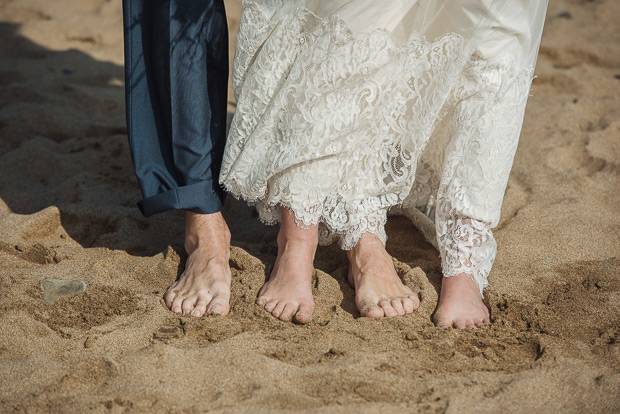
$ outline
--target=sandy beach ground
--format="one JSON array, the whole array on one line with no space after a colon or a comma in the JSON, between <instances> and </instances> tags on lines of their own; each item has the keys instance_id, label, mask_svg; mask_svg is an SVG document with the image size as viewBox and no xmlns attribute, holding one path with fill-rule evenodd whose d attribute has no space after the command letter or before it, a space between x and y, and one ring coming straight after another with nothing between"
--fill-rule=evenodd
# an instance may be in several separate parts
<instances>
[{"instance_id":1,"label":"sandy beach ground","mask_svg":"<svg viewBox=\"0 0 620 414\"><path fill-rule=\"evenodd\" d=\"M225 211L232 230L233 301L230 317L181 318L168 311L160 297L183 269L183 216L176 211L144 219L135 205L140 196L128 149L124 115L122 29L120 0L0 0L0 413L198 413L203 412L436 413L620 413L620 3L616 0L552 0L520 144L496 235L500 248L486 295L493 319L492 326L466 331L437 329L431 322L440 282L440 256L404 217L390 217L388 249L403 280L421 295L421 307L414 315L387 320L362 320L355 309L352 291L345 281L346 256L335 246L319 249L314 285L317 308L315 320L306 327L276 321L253 303L273 263L275 229L259 225L252 210L229 197ZM84 280L86 291L50 304L41 299L45 278ZM231 40L238 26L241 1L228 0Z\"/></svg>"}]
</instances>

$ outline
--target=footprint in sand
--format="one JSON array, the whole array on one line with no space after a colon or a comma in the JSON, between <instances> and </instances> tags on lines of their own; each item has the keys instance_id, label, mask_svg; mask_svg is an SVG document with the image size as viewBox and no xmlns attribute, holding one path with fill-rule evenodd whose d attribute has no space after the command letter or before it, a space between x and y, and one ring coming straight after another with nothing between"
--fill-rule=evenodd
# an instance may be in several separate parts
<instances>
[{"instance_id":1,"label":"footprint in sand","mask_svg":"<svg viewBox=\"0 0 620 414\"><path fill-rule=\"evenodd\" d=\"M41 294L40 288L34 289L30 292L31 296L38 300L28 304L27 309L35 319L46 324L49 328L66 336L68 331L88 331L96 326L106 325L115 318L134 314L140 310L139 298L129 290L108 286L96 286L89 286L86 291L74 296L60 298L52 304L40 300Z\"/></svg>"},{"instance_id":2,"label":"footprint in sand","mask_svg":"<svg viewBox=\"0 0 620 414\"><path fill-rule=\"evenodd\" d=\"M53 249L42 245L43 244L37 243L30 245L22 243L14 245L2 242L0 242L0 250L13 255L23 260L37 264L51 264L58 263L62 260Z\"/></svg>"},{"instance_id":3,"label":"footprint in sand","mask_svg":"<svg viewBox=\"0 0 620 414\"><path fill-rule=\"evenodd\" d=\"M620 121L609 122L602 119L599 123L599 128L593 130L590 134L586 149L591 158L598 159L611 170L618 171L620 164L620 142L617 138L620 133Z\"/></svg>"}]
</instances>

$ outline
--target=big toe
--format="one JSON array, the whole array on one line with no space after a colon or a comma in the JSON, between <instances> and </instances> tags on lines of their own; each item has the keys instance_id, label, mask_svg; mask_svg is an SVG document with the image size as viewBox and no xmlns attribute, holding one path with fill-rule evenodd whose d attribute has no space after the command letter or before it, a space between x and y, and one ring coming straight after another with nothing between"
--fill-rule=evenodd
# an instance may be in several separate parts
<instances>
[{"instance_id":1,"label":"big toe","mask_svg":"<svg viewBox=\"0 0 620 414\"><path fill-rule=\"evenodd\" d=\"M309 304L302 303L294 317L294 321L301 324L306 324L310 322L312 318L314 306Z\"/></svg>"},{"instance_id":2,"label":"big toe","mask_svg":"<svg viewBox=\"0 0 620 414\"><path fill-rule=\"evenodd\" d=\"M365 317L374 318L380 318L385 316L384 311L381 307L374 303L368 303L368 302L363 304L360 308L360 312L361 316Z\"/></svg>"},{"instance_id":3,"label":"big toe","mask_svg":"<svg viewBox=\"0 0 620 414\"><path fill-rule=\"evenodd\" d=\"M211 301L207 308L206 313L211 314L222 315L224 316L228 314L230 309L229 300L228 298L221 296L215 296Z\"/></svg>"},{"instance_id":4,"label":"big toe","mask_svg":"<svg viewBox=\"0 0 620 414\"><path fill-rule=\"evenodd\" d=\"M453 326L454 322L453 318L438 311L434 314L433 320L436 326L442 328L450 328Z\"/></svg>"}]
</instances>

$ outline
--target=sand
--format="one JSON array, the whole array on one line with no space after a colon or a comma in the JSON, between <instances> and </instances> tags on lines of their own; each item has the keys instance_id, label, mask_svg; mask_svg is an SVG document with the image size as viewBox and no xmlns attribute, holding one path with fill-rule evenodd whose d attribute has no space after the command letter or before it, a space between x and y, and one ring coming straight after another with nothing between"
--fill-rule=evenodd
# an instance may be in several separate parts
<instances>
[{"instance_id":1,"label":"sand","mask_svg":"<svg viewBox=\"0 0 620 414\"><path fill-rule=\"evenodd\" d=\"M551 3L524 128L496 234L500 250L485 294L494 324L474 331L438 330L431 322L440 282L439 255L404 217L390 217L388 249L403 280L421 295L421 307L414 315L387 320L359 319L351 290L344 281L346 258L336 245L318 250L314 288L317 304L316 317L308 327L276 321L253 303L274 261L275 228L262 227L251 210L229 197L224 211L233 231L233 297L230 317L178 317L167 310L160 296L183 269L183 216L176 211L144 219L135 205L139 192L128 149L124 116L122 31L120 0L0 0L0 412L31 413L148 413L251 412L386 413L419 412L472 413L620 413L620 3L614 0L555 0ZM84 280L87 291L49 304L42 300L43 279ZM240 1L226 1L233 40L239 17Z\"/></svg>"}]
</instances>

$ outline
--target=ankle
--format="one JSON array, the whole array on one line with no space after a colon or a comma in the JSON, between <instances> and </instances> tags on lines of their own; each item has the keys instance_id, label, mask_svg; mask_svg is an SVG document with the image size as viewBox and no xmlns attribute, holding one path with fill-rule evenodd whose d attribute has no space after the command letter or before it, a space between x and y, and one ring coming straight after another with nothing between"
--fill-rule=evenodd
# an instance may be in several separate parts
<instances>
[{"instance_id":1,"label":"ankle","mask_svg":"<svg viewBox=\"0 0 620 414\"><path fill-rule=\"evenodd\" d=\"M188 254L199 249L206 249L216 253L219 251L228 255L230 250L231 234L229 229L221 213L207 214L199 214L190 212L186 212L186 223L185 248Z\"/></svg>"},{"instance_id":2,"label":"ankle","mask_svg":"<svg viewBox=\"0 0 620 414\"><path fill-rule=\"evenodd\" d=\"M316 246L318 243L318 225L307 227L305 227L298 222L293 212L288 207L281 207L281 223L277 238L277 243L279 247L284 247L291 244L300 245L312 245Z\"/></svg>"},{"instance_id":3,"label":"ankle","mask_svg":"<svg viewBox=\"0 0 620 414\"><path fill-rule=\"evenodd\" d=\"M230 246L224 246L213 243L203 243L194 241L192 242L186 242L185 249L188 256L191 256L195 254L203 258L208 258L208 260L220 263L228 263L230 256Z\"/></svg>"},{"instance_id":4,"label":"ankle","mask_svg":"<svg viewBox=\"0 0 620 414\"><path fill-rule=\"evenodd\" d=\"M352 263L361 263L369 259L377 259L378 256L384 256L389 257L384 245L378 238L371 234L365 233L360 239L356 245L350 250L346 251L348 259Z\"/></svg>"},{"instance_id":5,"label":"ankle","mask_svg":"<svg viewBox=\"0 0 620 414\"><path fill-rule=\"evenodd\" d=\"M186 252L189 254L197 250L208 250L215 253L219 252L228 254L230 250L230 233L224 234L217 233L217 234L191 233L186 235L184 245Z\"/></svg>"},{"instance_id":6,"label":"ankle","mask_svg":"<svg viewBox=\"0 0 620 414\"><path fill-rule=\"evenodd\" d=\"M318 235L310 234L287 234L281 230L277 237L277 244L279 248L288 246L293 245L297 245L316 246L318 243Z\"/></svg>"},{"instance_id":7,"label":"ankle","mask_svg":"<svg viewBox=\"0 0 620 414\"><path fill-rule=\"evenodd\" d=\"M441 291L445 293L452 294L458 293L460 295L467 292L469 294L481 298L480 290L478 284L473 275L466 273L461 273L456 275L447 277L445 275L442 279Z\"/></svg>"},{"instance_id":8,"label":"ankle","mask_svg":"<svg viewBox=\"0 0 620 414\"><path fill-rule=\"evenodd\" d=\"M309 255L314 260L318 243L318 236L316 239L310 238L290 238L282 237L278 236L277 244L278 246L278 256L281 256L286 253L296 255L300 255L305 256Z\"/></svg>"},{"instance_id":9,"label":"ankle","mask_svg":"<svg viewBox=\"0 0 620 414\"><path fill-rule=\"evenodd\" d=\"M299 226L295 223L283 222L278 233L277 239L277 243L279 250L288 246L307 246L315 248L318 244L318 227L316 226L309 228L304 228Z\"/></svg>"}]
</instances>

